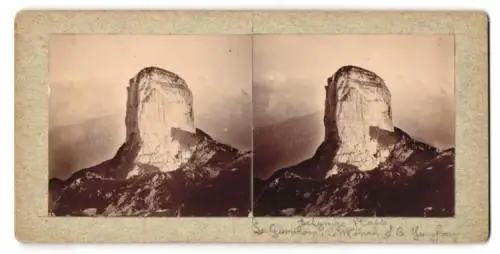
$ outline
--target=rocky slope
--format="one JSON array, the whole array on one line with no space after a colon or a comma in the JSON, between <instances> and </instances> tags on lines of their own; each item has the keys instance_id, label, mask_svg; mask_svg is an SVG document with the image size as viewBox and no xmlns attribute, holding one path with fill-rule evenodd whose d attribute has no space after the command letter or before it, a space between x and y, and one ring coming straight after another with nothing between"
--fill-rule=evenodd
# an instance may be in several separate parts
<instances>
[{"instance_id":1,"label":"rocky slope","mask_svg":"<svg viewBox=\"0 0 500 254\"><path fill-rule=\"evenodd\" d=\"M49 183L50 199L49 212L56 216L247 216L250 211L250 171L251 159L250 152L243 152L214 140L209 135L194 127L192 108L192 96L184 80L174 73L155 67L142 69L131 81L128 91L126 122L127 138L114 157L98 165L78 171L66 180L51 179Z\"/></svg>"},{"instance_id":2,"label":"rocky slope","mask_svg":"<svg viewBox=\"0 0 500 254\"><path fill-rule=\"evenodd\" d=\"M266 180L254 179L254 215L259 216L441 216L454 216L454 149L442 151L414 139L402 130L392 125L390 94L382 79L370 71L354 66L346 66L339 69L327 82L324 120L325 138L311 158L291 167L279 170Z\"/></svg>"}]
</instances>

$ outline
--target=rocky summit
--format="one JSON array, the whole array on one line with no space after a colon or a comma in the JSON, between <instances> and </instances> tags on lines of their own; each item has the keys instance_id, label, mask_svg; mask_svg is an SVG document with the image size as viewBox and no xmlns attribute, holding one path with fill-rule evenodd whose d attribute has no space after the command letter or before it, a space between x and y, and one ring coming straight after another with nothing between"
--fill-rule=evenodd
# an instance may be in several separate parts
<instances>
[{"instance_id":1,"label":"rocky summit","mask_svg":"<svg viewBox=\"0 0 500 254\"><path fill-rule=\"evenodd\" d=\"M254 179L254 216L420 216L441 217L454 215L454 148L442 151L416 140L399 128L393 125L390 93L382 78L372 72L356 66L344 66L327 79L324 119L325 137L312 157L291 167L278 170L266 180Z\"/></svg>"},{"instance_id":2,"label":"rocky summit","mask_svg":"<svg viewBox=\"0 0 500 254\"><path fill-rule=\"evenodd\" d=\"M66 180L52 178L49 182L49 213L56 216L247 216L250 212L250 201L251 153L238 150L215 140L206 133L194 127L193 106L193 96L185 81L175 73L156 67L149 67L143 69L129 81L125 123L126 127L126 139L113 158L95 166L77 171Z\"/></svg>"}]
</instances>

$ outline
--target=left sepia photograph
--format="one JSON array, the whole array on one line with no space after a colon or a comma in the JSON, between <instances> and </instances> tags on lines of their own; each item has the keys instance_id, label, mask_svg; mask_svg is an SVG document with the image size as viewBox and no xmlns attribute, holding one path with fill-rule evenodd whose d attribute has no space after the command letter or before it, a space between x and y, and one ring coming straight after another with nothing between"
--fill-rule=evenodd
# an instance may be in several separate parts
<instances>
[{"instance_id":1,"label":"left sepia photograph","mask_svg":"<svg viewBox=\"0 0 500 254\"><path fill-rule=\"evenodd\" d=\"M246 217L251 216L252 104L252 37L247 35L214 36L85 35L51 35L49 42L49 171L48 181L49 195L48 213L52 216L106 216L225 217L229 216Z\"/></svg>"}]
</instances>

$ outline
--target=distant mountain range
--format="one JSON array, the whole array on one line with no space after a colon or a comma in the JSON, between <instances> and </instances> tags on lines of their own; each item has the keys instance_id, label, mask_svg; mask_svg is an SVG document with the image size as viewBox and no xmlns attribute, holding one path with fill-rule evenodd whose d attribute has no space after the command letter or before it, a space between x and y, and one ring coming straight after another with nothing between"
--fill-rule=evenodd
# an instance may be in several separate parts
<instances>
[{"instance_id":1,"label":"distant mountain range","mask_svg":"<svg viewBox=\"0 0 500 254\"><path fill-rule=\"evenodd\" d=\"M330 164L334 153L330 150L329 145L321 142L321 136L314 132L307 132L307 125L318 118L316 113L260 129L262 144L256 147L254 162L254 216L395 216L418 217L446 217L454 215L454 164L455 152L453 148L442 151L412 138L412 137L397 127L393 135L397 141L394 149L388 160L373 171L364 172L340 165L342 169L339 174L322 180L317 175L323 176ZM269 171L256 175L256 165ZM293 162L293 156L300 156L299 161L291 166L282 166ZM271 163L274 157L279 163ZM319 140L320 146L315 145ZM313 155L308 157L311 150ZM297 130L293 134L294 126Z\"/></svg>"},{"instance_id":2,"label":"distant mountain range","mask_svg":"<svg viewBox=\"0 0 500 254\"><path fill-rule=\"evenodd\" d=\"M52 127L49 132L49 160L50 176L64 179L74 172L79 169L97 164L113 156L118 148L122 144L125 135L124 122L124 117L117 115L107 115L87 120L78 124Z\"/></svg>"},{"instance_id":3,"label":"distant mountain range","mask_svg":"<svg viewBox=\"0 0 500 254\"><path fill-rule=\"evenodd\" d=\"M251 136L252 128L250 120L252 118L245 118L244 116L237 114L227 114L225 115L220 115L216 118L211 117L207 116L196 116L195 122L200 129L202 129L208 133L215 139L223 143L229 144L238 149L247 151L251 150Z\"/></svg>"},{"instance_id":4,"label":"distant mountain range","mask_svg":"<svg viewBox=\"0 0 500 254\"><path fill-rule=\"evenodd\" d=\"M344 66L327 79L325 109L324 114L314 114L292 119L285 122L258 129L254 132L255 144L255 156L254 171L261 174L254 174L254 194L253 211L255 216L377 216L402 217L449 217L455 214L454 162L455 154L454 147L443 151L433 146L418 140L393 124L390 103L390 92L381 78L371 71L355 66Z\"/></svg>"},{"instance_id":5,"label":"distant mountain range","mask_svg":"<svg viewBox=\"0 0 500 254\"><path fill-rule=\"evenodd\" d=\"M251 173L250 169L251 153L243 152L216 141L201 130L197 130L196 134L179 132L184 141L190 140L195 142L189 145L193 151L193 155L187 164L173 171L165 172L151 168L144 168L145 171L136 176L126 179L122 177L133 158L135 143L125 143L112 158L92 167L82 169L76 172L67 180L52 178L49 182L49 212L56 216L233 216L241 216L246 217L250 211L250 181Z\"/></svg>"},{"instance_id":6,"label":"distant mountain range","mask_svg":"<svg viewBox=\"0 0 500 254\"><path fill-rule=\"evenodd\" d=\"M312 156L318 146L322 141L324 136L323 125L323 120L322 111L310 114L292 118L282 122L266 126L256 127L253 132L254 160L253 164L254 176L264 179L270 176L274 170L284 167L290 166Z\"/></svg>"},{"instance_id":7,"label":"distant mountain range","mask_svg":"<svg viewBox=\"0 0 500 254\"><path fill-rule=\"evenodd\" d=\"M93 118L77 124L52 127L49 132L49 167L50 176L65 179L79 169L95 165L113 156L125 137L124 116L117 114ZM242 119L236 119L230 115L225 116L220 116L216 119L208 117L198 117L195 121L200 123L205 131L217 140L223 143L230 144L235 147L242 150L250 150L251 138L251 123ZM220 118L227 118L227 121L221 121Z\"/></svg>"},{"instance_id":8,"label":"distant mountain range","mask_svg":"<svg viewBox=\"0 0 500 254\"><path fill-rule=\"evenodd\" d=\"M212 127L212 131L222 129L222 133L215 131L217 138L197 127L194 118L192 93L184 80L173 72L158 67L150 66L142 69L131 79L127 92L126 117L111 116L93 119L77 125L53 128L50 136L51 150L51 163L61 176L70 174L70 178L51 177L48 183L49 195L48 211L50 215L57 216L233 216L247 217L250 212L251 194L251 152L242 150L220 141L226 132L234 134L233 123L239 123L238 130L248 130L248 134L240 133L240 141L251 136L250 129L244 126L250 121L226 121L223 125L210 119L197 119L205 125ZM234 110L238 113L226 113L220 108L210 113L218 120L230 120L231 116L251 117L244 111L251 109L243 105L239 108L235 105Z\"/></svg>"}]
</instances>

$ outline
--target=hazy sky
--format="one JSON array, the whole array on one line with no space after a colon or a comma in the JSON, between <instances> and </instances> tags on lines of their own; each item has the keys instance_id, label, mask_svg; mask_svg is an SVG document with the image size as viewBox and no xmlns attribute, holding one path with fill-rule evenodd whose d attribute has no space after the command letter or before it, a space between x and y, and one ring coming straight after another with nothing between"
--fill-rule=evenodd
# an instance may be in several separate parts
<instances>
[{"instance_id":1,"label":"hazy sky","mask_svg":"<svg viewBox=\"0 0 500 254\"><path fill-rule=\"evenodd\" d=\"M200 115L212 114L212 109L221 105L234 98L240 98L243 94L251 95L251 38L246 36L145 36L103 35L77 36L66 35L50 37L50 64L51 106L57 107L64 103L64 109L52 110L52 125L74 124L96 116L124 111L128 81L141 69L148 66L157 66L174 72L184 78L193 93L195 105L195 114ZM233 110L231 106L226 110Z\"/></svg>"},{"instance_id":2,"label":"hazy sky","mask_svg":"<svg viewBox=\"0 0 500 254\"><path fill-rule=\"evenodd\" d=\"M59 153L59 158L74 158L63 163L65 172L96 164L112 156L125 137L124 119L128 81L144 67L155 66L175 72L185 80L193 93L195 124L222 142L244 149L250 149L251 140L251 126L270 125L290 118L323 111L325 80L343 65L356 65L374 72L385 81L392 94L393 119L396 125L416 137L441 148L452 146L454 137L454 44L452 36L348 35L327 36L293 35L213 36L89 35L55 35L50 38L49 59L50 91L50 128L63 127L63 131L51 138L59 151L73 149L71 157ZM253 100L253 122L251 108ZM63 126L80 126L68 128Z\"/></svg>"},{"instance_id":3,"label":"hazy sky","mask_svg":"<svg viewBox=\"0 0 500 254\"><path fill-rule=\"evenodd\" d=\"M393 119L395 124L414 136L441 147L452 147L454 136L454 41L452 36L351 35L323 36L289 35L258 35L253 38L253 74L254 84L253 91L255 125L266 125L292 117L323 111L324 105L326 79L343 65L355 65L373 71L383 79L391 92L392 96Z\"/></svg>"},{"instance_id":4,"label":"hazy sky","mask_svg":"<svg viewBox=\"0 0 500 254\"><path fill-rule=\"evenodd\" d=\"M176 73L186 81L193 94L195 124L218 140L241 149L250 149L251 137L251 106L252 58L251 36L159 36L137 35L55 35L50 37L49 60L50 90L50 113L49 128L62 127L51 133L51 152L53 164L62 169L51 169L58 175L66 176L68 172L94 165L110 158L125 139L126 88L130 79L143 68L150 66L156 66Z\"/></svg>"}]
</instances>

